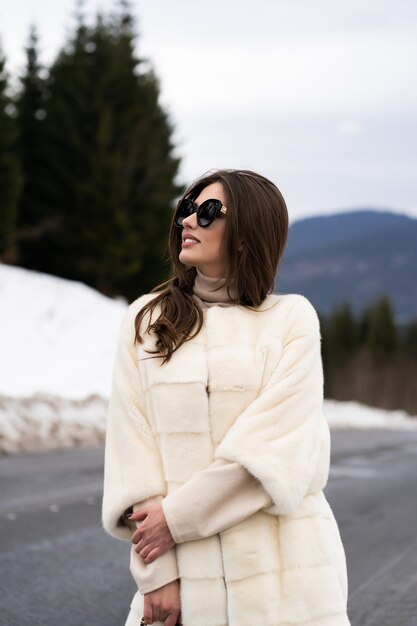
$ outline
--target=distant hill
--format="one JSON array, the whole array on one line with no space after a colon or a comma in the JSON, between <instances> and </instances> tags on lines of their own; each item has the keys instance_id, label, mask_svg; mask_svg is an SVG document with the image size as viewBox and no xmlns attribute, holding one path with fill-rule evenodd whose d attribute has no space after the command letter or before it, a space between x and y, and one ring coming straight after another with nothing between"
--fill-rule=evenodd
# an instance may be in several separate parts
<instances>
[{"instance_id":1,"label":"distant hill","mask_svg":"<svg viewBox=\"0 0 417 626\"><path fill-rule=\"evenodd\" d=\"M417 220L408 216L387 211L368 209L307 218L296 221L290 227L287 245L276 279L275 289L277 293L301 293L309 298L320 314L329 315L334 307L344 301L348 301L357 316L365 306L383 292L389 296L393 305L396 321L399 325L417 317Z\"/></svg>"}]
</instances>

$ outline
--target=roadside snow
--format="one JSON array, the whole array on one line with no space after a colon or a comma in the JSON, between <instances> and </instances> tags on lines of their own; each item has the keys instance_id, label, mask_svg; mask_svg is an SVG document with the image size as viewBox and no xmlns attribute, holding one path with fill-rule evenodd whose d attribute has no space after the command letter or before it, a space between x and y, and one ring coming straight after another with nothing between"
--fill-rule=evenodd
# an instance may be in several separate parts
<instances>
[{"instance_id":1,"label":"roadside snow","mask_svg":"<svg viewBox=\"0 0 417 626\"><path fill-rule=\"evenodd\" d=\"M329 424L331 429L378 429L401 430L417 430L417 416L412 417L403 410L390 411L361 404L355 401L341 402L329 399L324 401L324 414Z\"/></svg>"},{"instance_id":2,"label":"roadside snow","mask_svg":"<svg viewBox=\"0 0 417 626\"><path fill-rule=\"evenodd\" d=\"M68 399L82 399L94 394L104 397L109 395L113 362L118 331L127 305L126 301L114 300L106 297L84 284L20 268L0 264L0 394L15 397L29 397L37 393L53 395Z\"/></svg>"},{"instance_id":3,"label":"roadside snow","mask_svg":"<svg viewBox=\"0 0 417 626\"><path fill-rule=\"evenodd\" d=\"M106 414L118 331L127 306L125 301L109 299L83 284L15 267L0 264L0 454L82 445L102 444L104 440ZM340 402L328 399L324 403L324 412L332 429L349 428L417 429L417 417L411 418L402 411L388 411L365 406L355 402Z\"/></svg>"},{"instance_id":4,"label":"roadside snow","mask_svg":"<svg viewBox=\"0 0 417 626\"><path fill-rule=\"evenodd\" d=\"M57 448L65 448L84 445L99 445L104 444L107 405L107 401L99 396L91 396L83 400L70 400L44 394L36 394L27 398L15 398L0 396L0 454L45 450Z\"/></svg>"}]
</instances>

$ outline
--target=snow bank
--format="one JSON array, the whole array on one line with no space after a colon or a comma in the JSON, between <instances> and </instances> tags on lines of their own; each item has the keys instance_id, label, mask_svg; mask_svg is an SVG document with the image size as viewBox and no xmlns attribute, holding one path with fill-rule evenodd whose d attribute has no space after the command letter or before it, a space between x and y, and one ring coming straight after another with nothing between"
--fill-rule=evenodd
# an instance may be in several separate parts
<instances>
[{"instance_id":1,"label":"snow bank","mask_svg":"<svg viewBox=\"0 0 417 626\"><path fill-rule=\"evenodd\" d=\"M392 411L367 406L354 401L344 402L340 402L333 400L325 400L324 405L324 412L331 429L378 429L401 430L417 430L417 416L412 417L404 411L400 410Z\"/></svg>"},{"instance_id":2,"label":"snow bank","mask_svg":"<svg viewBox=\"0 0 417 626\"><path fill-rule=\"evenodd\" d=\"M81 399L94 395L108 398L110 387L116 341L122 318L127 306L126 302L105 297L84 284L10 266L0 264L0 394L11 397L28 397L40 393L68 399Z\"/></svg>"},{"instance_id":3,"label":"snow bank","mask_svg":"<svg viewBox=\"0 0 417 626\"><path fill-rule=\"evenodd\" d=\"M27 398L16 398L0 396L0 454L35 451L43 451L58 448L66 448L76 446L100 445L104 443L107 405L107 400L97 396L91 396L82 400L70 400L44 394L37 394Z\"/></svg>"},{"instance_id":4,"label":"snow bank","mask_svg":"<svg viewBox=\"0 0 417 626\"><path fill-rule=\"evenodd\" d=\"M118 331L127 306L127 302L107 298L88 287L80 283L0 264L0 454L81 445L103 444L106 414ZM411 418L401 411L390 412L365 406L355 402L341 402L325 400L324 410L331 428L364 428L417 429L417 418Z\"/></svg>"}]
</instances>

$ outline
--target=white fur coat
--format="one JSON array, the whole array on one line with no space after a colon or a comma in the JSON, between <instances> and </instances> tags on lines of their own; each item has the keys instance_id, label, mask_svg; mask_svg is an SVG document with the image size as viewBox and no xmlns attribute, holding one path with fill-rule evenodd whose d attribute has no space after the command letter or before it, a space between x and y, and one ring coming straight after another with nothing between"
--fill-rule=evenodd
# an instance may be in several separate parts
<instances>
[{"instance_id":1,"label":"white fur coat","mask_svg":"<svg viewBox=\"0 0 417 626\"><path fill-rule=\"evenodd\" d=\"M240 463L261 482L272 498L273 505L225 531L209 538L177 545L176 549L181 585L182 623L186 626L348 626L349 622L346 612L347 592L346 559L337 524L322 490L328 479L330 451L329 429L323 414L323 377L319 320L314 307L304 296L293 294L268 296L257 312L239 306L225 307L214 306L204 310L205 320L200 333L181 347L164 366L159 359L149 359L145 349L154 346L155 336L145 334L145 344L133 345L135 314L155 295L146 294L130 305L120 333L108 418L103 506L103 525L108 532L119 538L130 538L130 531L119 523L120 514L132 504L156 495L165 496L219 457ZM143 599L138 591L131 605L141 614Z\"/></svg>"}]
</instances>

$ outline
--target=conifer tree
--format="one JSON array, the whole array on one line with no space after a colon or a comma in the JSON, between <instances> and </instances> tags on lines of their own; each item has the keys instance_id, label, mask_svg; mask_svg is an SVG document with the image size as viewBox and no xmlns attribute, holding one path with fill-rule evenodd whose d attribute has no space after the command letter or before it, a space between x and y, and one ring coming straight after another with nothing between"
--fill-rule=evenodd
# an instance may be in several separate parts
<instances>
[{"instance_id":1,"label":"conifer tree","mask_svg":"<svg viewBox=\"0 0 417 626\"><path fill-rule=\"evenodd\" d=\"M16 123L13 103L8 92L8 77L5 66L5 57L0 49L0 260L4 262L15 263L17 259L16 236L17 208L21 184L20 169L15 147L16 137Z\"/></svg>"},{"instance_id":2,"label":"conifer tree","mask_svg":"<svg viewBox=\"0 0 417 626\"><path fill-rule=\"evenodd\" d=\"M354 353L358 345L359 338L357 324L352 312L349 302L345 302L334 310L329 320L327 333L328 349L331 356L336 361L340 361L345 359Z\"/></svg>"},{"instance_id":3,"label":"conifer tree","mask_svg":"<svg viewBox=\"0 0 417 626\"><path fill-rule=\"evenodd\" d=\"M389 357L395 353L398 347L398 341L397 330L395 325L393 311L389 300L387 296L381 296L370 309L368 334L367 343L374 361L378 363L385 362Z\"/></svg>"},{"instance_id":4,"label":"conifer tree","mask_svg":"<svg viewBox=\"0 0 417 626\"><path fill-rule=\"evenodd\" d=\"M359 342L361 346L367 346L370 329L372 312L372 306L368 303L363 309L360 316L358 328L359 336Z\"/></svg>"},{"instance_id":5,"label":"conifer tree","mask_svg":"<svg viewBox=\"0 0 417 626\"><path fill-rule=\"evenodd\" d=\"M327 387L328 375L331 362L330 348L329 341L329 317L325 316L318 312L321 340L321 353L324 376L324 390L327 395Z\"/></svg>"},{"instance_id":6,"label":"conifer tree","mask_svg":"<svg viewBox=\"0 0 417 626\"><path fill-rule=\"evenodd\" d=\"M106 19L99 15L93 27L86 26L81 15L74 33L51 68L49 83L50 97L47 104L46 137L54 158L50 165L47 198L49 210L59 224L56 231L48 233L43 244L47 263L43 270L84 281L108 294L122 294L132 299L165 278L167 270L163 259L172 202L179 190L174 181L180 161L173 156L172 129L165 113L159 104L159 84L152 71L142 69L142 63L134 54L135 37L133 21L123 2L119 14Z\"/></svg>"},{"instance_id":7,"label":"conifer tree","mask_svg":"<svg viewBox=\"0 0 417 626\"><path fill-rule=\"evenodd\" d=\"M417 319L412 319L408 324L406 329L403 346L403 352L416 360L417 360Z\"/></svg>"},{"instance_id":8,"label":"conifer tree","mask_svg":"<svg viewBox=\"0 0 417 626\"><path fill-rule=\"evenodd\" d=\"M53 217L49 213L44 191L44 187L47 182L48 163L45 152L47 145L45 141L44 128L46 114L45 107L47 95L46 91L45 80L42 76L43 69L38 60L38 38L35 26L31 26L28 45L26 49L27 60L24 74L21 78L21 90L16 100L19 128L18 148L23 178L22 191L19 204L18 221L19 264L34 269L42 269L43 243L44 234L54 227Z\"/></svg>"}]
</instances>

